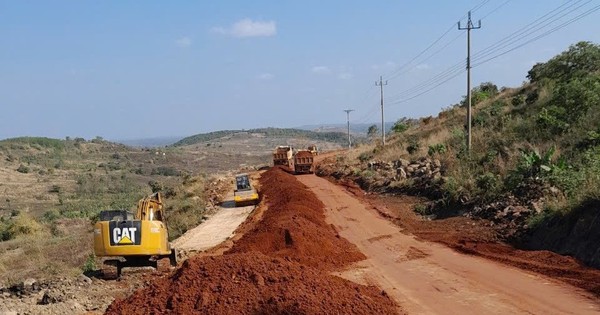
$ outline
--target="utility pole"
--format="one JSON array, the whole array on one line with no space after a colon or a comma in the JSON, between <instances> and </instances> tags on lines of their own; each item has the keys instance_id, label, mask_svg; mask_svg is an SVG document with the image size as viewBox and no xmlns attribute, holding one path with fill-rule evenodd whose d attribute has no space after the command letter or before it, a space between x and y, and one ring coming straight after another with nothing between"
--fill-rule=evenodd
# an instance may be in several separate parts
<instances>
[{"instance_id":1,"label":"utility pole","mask_svg":"<svg viewBox=\"0 0 600 315\"><path fill-rule=\"evenodd\" d=\"M466 145L467 143L467 151L470 152L471 150L471 143L472 136L471 127L472 121L471 98L471 82L470 73L471 67L470 48L471 44L470 35L470 31L473 29L481 29L481 21L479 20L477 26L474 26L471 19L471 11L468 11L468 18L466 27L461 27L460 20L458 23L458 30L467 30L467 62L466 64L467 74L467 134Z\"/></svg>"},{"instance_id":2,"label":"utility pole","mask_svg":"<svg viewBox=\"0 0 600 315\"><path fill-rule=\"evenodd\" d=\"M348 143L348 147L349 151L351 149L350 132L350 127L349 116L350 112L355 111L351 109L345 109L344 112L346 112L347 116L347 127Z\"/></svg>"},{"instance_id":3,"label":"utility pole","mask_svg":"<svg viewBox=\"0 0 600 315\"><path fill-rule=\"evenodd\" d=\"M382 141L382 145L385 146L385 134L384 115L384 97L383 86L388 84L387 79L384 84L382 77L381 75L378 83L376 80L375 84L376 86L380 86L381 96L381 123Z\"/></svg>"}]
</instances>

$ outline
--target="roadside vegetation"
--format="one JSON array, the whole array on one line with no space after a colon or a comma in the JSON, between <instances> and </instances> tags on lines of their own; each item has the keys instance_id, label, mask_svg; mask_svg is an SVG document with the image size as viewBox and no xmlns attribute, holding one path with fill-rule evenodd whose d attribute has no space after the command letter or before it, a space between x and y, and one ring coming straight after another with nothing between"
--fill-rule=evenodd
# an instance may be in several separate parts
<instances>
[{"instance_id":1,"label":"roadside vegetation","mask_svg":"<svg viewBox=\"0 0 600 315\"><path fill-rule=\"evenodd\" d=\"M99 137L89 141L79 138L62 140L38 137L8 139L0 141L0 250L0 286L16 284L27 278L47 278L71 276L92 270L97 263L92 253L92 238L93 224L101 210L112 209L135 210L139 198L159 190L165 196L171 240L202 221L206 209L207 189L215 189L206 183L211 179L199 173L198 169L189 163L187 153L178 150L160 149L136 149L105 141Z\"/></svg>"},{"instance_id":2,"label":"roadside vegetation","mask_svg":"<svg viewBox=\"0 0 600 315\"><path fill-rule=\"evenodd\" d=\"M598 232L600 208L596 207L600 198L600 61L600 46L589 42L579 42L546 62L535 64L527 74L528 81L518 88L499 88L492 82L483 83L473 89L472 151L467 153L465 137L466 100L445 109L436 117L426 117L416 121L401 119L394 126L387 145L383 148L375 139L347 157L340 157L336 171L322 171L352 178L367 189L391 192L402 192L427 196L432 201L427 205L419 205L416 210L423 214L439 218L459 214L491 220L495 226L506 239L521 244L530 244L537 239L536 247L548 248L574 255L578 254L562 245L574 233L580 233L578 237L599 238ZM580 231L562 226L566 222L578 222L570 216L585 217L587 221L578 223ZM539 241L558 230L564 235L548 241ZM586 261L600 266L600 256ZM439 163L439 168L432 166Z\"/></svg>"}]
</instances>

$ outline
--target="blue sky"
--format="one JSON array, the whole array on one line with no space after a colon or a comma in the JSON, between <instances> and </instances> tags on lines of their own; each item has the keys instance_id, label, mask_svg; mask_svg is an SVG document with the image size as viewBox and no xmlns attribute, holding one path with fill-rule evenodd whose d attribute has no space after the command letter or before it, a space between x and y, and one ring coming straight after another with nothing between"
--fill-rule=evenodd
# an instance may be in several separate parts
<instances>
[{"instance_id":1,"label":"blue sky","mask_svg":"<svg viewBox=\"0 0 600 315\"><path fill-rule=\"evenodd\" d=\"M597 1L571 0L527 1L523 0L389 1L308 1L0 1L0 101L3 119L0 125L0 138L23 136L73 137L123 139L189 135L213 130L264 127L292 127L308 124L345 123L344 108L352 108L351 122L377 122L379 95L374 82L381 74L390 79L386 88L386 121L393 121L402 116L415 117L437 114L441 109L459 101L465 90L465 73L423 95L401 103L394 102L414 96L407 90L466 58L466 34L453 28L431 49L406 67L400 68L448 30L470 9L480 7L472 13L475 20L484 17L481 29L472 32L473 52L478 52L530 23L555 8L573 4L572 13L531 33L524 41L598 5ZM539 40L472 69L473 84L491 80L499 86L517 86L525 80L526 73L535 62L545 61L580 40L600 42L599 10ZM438 54L420 62L438 49ZM520 44L517 40L505 50Z\"/></svg>"}]
</instances>

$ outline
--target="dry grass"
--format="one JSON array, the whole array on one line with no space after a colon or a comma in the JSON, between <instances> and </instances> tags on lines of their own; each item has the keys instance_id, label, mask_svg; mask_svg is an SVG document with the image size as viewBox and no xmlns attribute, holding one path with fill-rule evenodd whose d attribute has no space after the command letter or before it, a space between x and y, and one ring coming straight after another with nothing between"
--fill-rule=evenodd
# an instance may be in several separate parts
<instances>
[{"instance_id":1,"label":"dry grass","mask_svg":"<svg viewBox=\"0 0 600 315\"><path fill-rule=\"evenodd\" d=\"M21 235L14 239L0 243L0 279L4 279L4 285L13 285L27 278L34 278L39 279L57 277L71 276L81 273L81 268L86 259L91 252L91 235L92 227L89 221L80 219L70 219L57 222L59 231L57 235L52 234L46 229L27 235Z\"/></svg>"}]
</instances>

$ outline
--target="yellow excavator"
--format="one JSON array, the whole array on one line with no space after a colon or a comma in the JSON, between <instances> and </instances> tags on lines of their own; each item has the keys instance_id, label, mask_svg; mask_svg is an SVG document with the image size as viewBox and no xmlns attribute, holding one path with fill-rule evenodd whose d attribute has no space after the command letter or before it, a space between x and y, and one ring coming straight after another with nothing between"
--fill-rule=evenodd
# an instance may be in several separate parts
<instances>
[{"instance_id":1,"label":"yellow excavator","mask_svg":"<svg viewBox=\"0 0 600 315\"><path fill-rule=\"evenodd\" d=\"M170 246L161 194L157 192L139 200L136 214L123 210L105 210L100 213L99 221L94 225L94 251L96 256L104 258L102 270L103 277L108 279L120 277L122 268L129 267L151 266L160 271L168 271L170 266L175 266L177 262L175 249Z\"/></svg>"}]
</instances>

